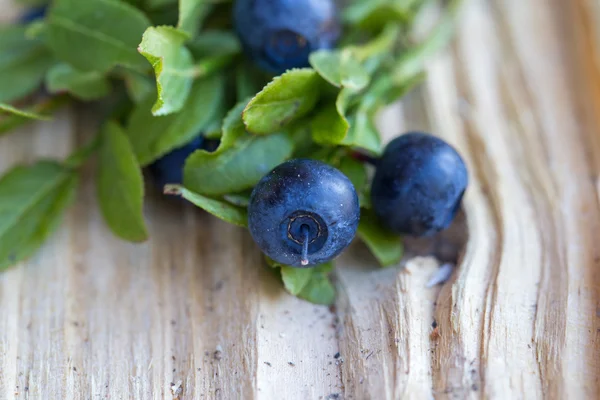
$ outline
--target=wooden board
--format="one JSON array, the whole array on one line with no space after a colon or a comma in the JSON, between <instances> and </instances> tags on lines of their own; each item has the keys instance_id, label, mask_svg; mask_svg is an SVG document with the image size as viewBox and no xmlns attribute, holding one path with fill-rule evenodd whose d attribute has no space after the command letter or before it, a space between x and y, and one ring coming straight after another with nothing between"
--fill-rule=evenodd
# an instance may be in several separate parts
<instances>
[{"instance_id":1,"label":"wooden board","mask_svg":"<svg viewBox=\"0 0 600 400\"><path fill-rule=\"evenodd\" d=\"M100 219L95 202L92 169L61 229L36 257L0 275L0 399L173 399L466 399L593 399L600 398L600 5L594 0L469 0L452 49L428 64L429 80L401 104L383 113L382 128L388 138L408 129L431 130L457 146L467 159L473 180L464 201L468 237L458 267L448 283L429 289L424 286L439 264L433 257L413 257L396 268L380 270L363 246L357 244L338 261L335 273L339 295L335 308L315 306L288 296L263 264L248 234L189 208L174 207L154 195L145 210L153 238L143 245L130 245L113 238ZM0 170L39 157L65 157L85 133L94 129L93 118L77 109L61 112L54 121L31 125L0 139ZM3 20L13 15L8 0L0 0ZM411 243L411 250L427 249L427 243ZM451 250L458 238L449 234Z\"/></svg>"}]
</instances>

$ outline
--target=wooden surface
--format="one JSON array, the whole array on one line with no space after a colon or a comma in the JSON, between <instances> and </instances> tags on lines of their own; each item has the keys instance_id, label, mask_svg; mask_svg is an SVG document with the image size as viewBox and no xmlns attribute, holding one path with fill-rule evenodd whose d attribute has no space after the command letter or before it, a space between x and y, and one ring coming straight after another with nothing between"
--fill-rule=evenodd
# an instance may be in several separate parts
<instances>
[{"instance_id":1,"label":"wooden surface","mask_svg":"<svg viewBox=\"0 0 600 400\"><path fill-rule=\"evenodd\" d=\"M288 296L265 268L248 234L190 208L180 209L152 197L146 211L153 239L142 245L130 245L113 238L99 217L91 181L83 187L62 228L34 259L0 275L0 399L157 399L178 397L182 399L479 399L597 399L600 395L600 5L594 0L469 0L455 42L449 52L431 62L428 81L402 104L385 112L382 128L388 137L410 128L432 130L457 146L467 159L473 179L465 199L468 238L457 269L448 283L428 289L424 286L439 264L431 257L410 258L403 267L380 270L363 246L356 245L338 260L335 274L339 295L335 308L318 307ZM41 156L62 157L74 148L81 133L94 128L88 115L72 111L64 111L52 122L29 126L0 140L0 169ZM455 246L459 236L449 235L435 248ZM10 18L7 0L1 0L2 18ZM411 243L411 250L427 248L427 243Z\"/></svg>"}]
</instances>

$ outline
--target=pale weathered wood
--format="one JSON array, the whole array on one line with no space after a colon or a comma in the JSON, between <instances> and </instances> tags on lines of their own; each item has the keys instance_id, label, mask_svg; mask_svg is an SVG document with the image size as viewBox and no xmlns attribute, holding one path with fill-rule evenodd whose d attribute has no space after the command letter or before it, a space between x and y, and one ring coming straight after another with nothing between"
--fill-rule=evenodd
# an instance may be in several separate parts
<instances>
[{"instance_id":1,"label":"pale weathered wood","mask_svg":"<svg viewBox=\"0 0 600 400\"><path fill-rule=\"evenodd\" d=\"M398 268L379 269L365 247L357 243L337 261L335 276L339 294L335 308L315 306L289 296L266 267L247 233L197 211L150 194L146 212L152 238L143 245L131 245L115 239L101 221L95 201L92 166L86 169L76 203L58 232L34 258L0 275L0 399L93 399L206 398L229 399L394 399L398 398L591 399L600 397L600 87L600 6L593 0L495 0L469 0L451 50L428 64L429 80L402 103L384 112L381 127L387 138L410 129L432 130L458 147L470 166L471 184L465 199L465 214L449 232L433 241L410 240L407 257ZM40 157L64 158L96 125L93 116L79 109L62 111L52 122L32 124L0 140L0 170ZM460 252L459 265L448 283L430 289L424 286L440 264L428 252L448 262ZM1 19L14 17L7 0L0 0Z\"/></svg>"}]
</instances>

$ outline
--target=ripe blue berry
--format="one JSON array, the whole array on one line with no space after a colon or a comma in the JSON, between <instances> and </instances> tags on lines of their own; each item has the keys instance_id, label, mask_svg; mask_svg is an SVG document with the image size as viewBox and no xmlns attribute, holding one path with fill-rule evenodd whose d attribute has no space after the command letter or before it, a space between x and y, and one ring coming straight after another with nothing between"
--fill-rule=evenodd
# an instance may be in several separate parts
<instances>
[{"instance_id":1,"label":"ripe blue berry","mask_svg":"<svg viewBox=\"0 0 600 400\"><path fill-rule=\"evenodd\" d=\"M390 142L378 163L372 185L371 193L373 208L383 224L396 233L417 236L429 236L448 227L460 206L463 194L468 184L468 174L464 161L454 148L439 138L428 134L413 132L401 136Z\"/></svg>"},{"instance_id":2,"label":"ripe blue berry","mask_svg":"<svg viewBox=\"0 0 600 400\"><path fill-rule=\"evenodd\" d=\"M333 47L340 34L340 26L337 17L337 10L333 0L236 0L234 7L234 25L246 53L262 68L275 74L280 74L289 69L309 66L308 56L311 52L320 49L328 49Z\"/></svg>"},{"instance_id":3,"label":"ripe blue berry","mask_svg":"<svg viewBox=\"0 0 600 400\"><path fill-rule=\"evenodd\" d=\"M172 151L156 161L148 167L155 182L160 188L162 190L166 184L181 184L183 179L183 168L187 157L195 151L203 147L204 141L204 136L198 136L196 139L185 145Z\"/></svg>"},{"instance_id":4,"label":"ripe blue berry","mask_svg":"<svg viewBox=\"0 0 600 400\"><path fill-rule=\"evenodd\" d=\"M250 233L262 251L272 259L282 264L299 267L318 264L329 261L341 253L351 242L355 235L360 217L358 197L350 180L338 170L324 163L315 160L297 159L281 164L263 178L255 187L252 193L248 210L248 220Z\"/></svg>"},{"instance_id":5,"label":"ripe blue berry","mask_svg":"<svg viewBox=\"0 0 600 400\"><path fill-rule=\"evenodd\" d=\"M44 18L46 14L48 6L44 5L42 6L32 7L24 12L19 19L20 23L26 24Z\"/></svg>"}]
</instances>

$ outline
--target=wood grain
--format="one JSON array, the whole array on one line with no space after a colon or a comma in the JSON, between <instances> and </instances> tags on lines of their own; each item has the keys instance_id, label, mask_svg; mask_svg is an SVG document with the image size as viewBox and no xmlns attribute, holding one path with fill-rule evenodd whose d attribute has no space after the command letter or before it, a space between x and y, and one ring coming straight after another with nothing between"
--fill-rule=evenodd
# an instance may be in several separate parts
<instances>
[{"instance_id":1,"label":"wood grain","mask_svg":"<svg viewBox=\"0 0 600 400\"><path fill-rule=\"evenodd\" d=\"M381 270L363 246L357 243L337 261L335 277L339 294L335 308L315 306L287 295L270 271L262 266L260 255L244 230L229 226L194 209L171 203L151 193L145 212L152 236L144 245L128 245L112 237L97 213L92 166L86 169L76 203L61 228L34 258L0 275L0 399L253 399L536 399L594 399L600 397L600 6L593 0L469 0L451 49L428 64L428 82L382 115L381 128L387 138L410 129L432 130L458 147L469 165L472 180L464 202L468 241L459 223L435 242L409 241L408 255L398 267ZM95 129L94 117L80 109L61 111L52 122L33 124L0 139L0 170L41 157L62 158L75 148L83 136ZM447 262L459 252L459 264L448 283L430 289L424 286L439 264L428 252ZM11 19L14 13L7 0L0 0L2 19Z\"/></svg>"}]
</instances>

